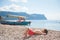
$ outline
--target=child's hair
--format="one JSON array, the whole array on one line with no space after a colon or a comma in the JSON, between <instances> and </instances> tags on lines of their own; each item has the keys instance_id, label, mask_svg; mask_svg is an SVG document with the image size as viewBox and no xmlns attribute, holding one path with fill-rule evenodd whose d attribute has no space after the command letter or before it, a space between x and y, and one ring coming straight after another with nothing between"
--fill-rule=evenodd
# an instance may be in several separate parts
<instances>
[{"instance_id":1,"label":"child's hair","mask_svg":"<svg viewBox=\"0 0 60 40\"><path fill-rule=\"evenodd\" d=\"M44 33L46 33L47 35L48 31L47 29L46 29L44 29Z\"/></svg>"}]
</instances>

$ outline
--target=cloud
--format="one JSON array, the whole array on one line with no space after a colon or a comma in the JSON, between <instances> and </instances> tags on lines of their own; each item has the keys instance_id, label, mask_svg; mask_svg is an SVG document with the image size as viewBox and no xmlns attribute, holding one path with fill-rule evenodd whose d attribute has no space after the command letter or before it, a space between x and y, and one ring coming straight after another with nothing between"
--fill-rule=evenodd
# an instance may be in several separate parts
<instances>
[{"instance_id":1,"label":"cloud","mask_svg":"<svg viewBox=\"0 0 60 40\"><path fill-rule=\"evenodd\" d=\"M46 16L48 20L60 20L60 14L54 13L56 14L46 12L43 10L33 10L26 8L28 7L21 6L14 4L10 4L12 5L8 5L6 6L0 7L0 11L5 11L18 12L26 12L30 14L36 13L37 14L41 14L41 13L46 15L44 16Z\"/></svg>"},{"instance_id":2,"label":"cloud","mask_svg":"<svg viewBox=\"0 0 60 40\"><path fill-rule=\"evenodd\" d=\"M8 1L15 2L20 2L17 0L10 0Z\"/></svg>"},{"instance_id":3,"label":"cloud","mask_svg":"<svg viewBox=\"0 0 60 40\"><path fill-rule=\"evenodd\" d=\"M44 15L46 16L48 20L60 20L60 14L55 14L51 13L50 15L49 13Z\"/></svg>"},{"instance_id":4,"label":"cloud","mask_svg":"<svg viewBox=\"0 0 60 40\"><path fill-rule=\"evenodd\" d=\"M20 2L27 3L29 1L27 0L8 0L12 2L17 2L15 3Z\"/></svg>"},{"instance_id":5,"label":"cloud","mask_svg":"<svg viewBox=\"0 0 60 40\"><path fill-rule=\"evenodd\" d=\"M11 4L11 5L0 7L0 11L8 11L19 12L27 12L28 10L28 8L27 7L23 7L15 4Z\"/></svg>"},{"instance_id":6,"label":"cloud","mask_svg":"<svg viewBox=\"0 0 60 40\"><path fill-rule=\"evenodd\" d=\"M29 1L27 0L21 0L22 2L27 3Z\"/></svg>"}]
</instances>

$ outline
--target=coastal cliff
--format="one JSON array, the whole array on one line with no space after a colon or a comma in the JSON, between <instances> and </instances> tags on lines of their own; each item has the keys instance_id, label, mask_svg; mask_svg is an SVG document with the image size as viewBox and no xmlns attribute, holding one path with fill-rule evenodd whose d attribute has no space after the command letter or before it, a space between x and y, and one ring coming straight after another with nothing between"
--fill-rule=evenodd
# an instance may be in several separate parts
<instances>
[{"instance_id":1,"label":"coastal cliff","mask_svg":"<svg viewBox=\"0 0 60 40\"><path fill-rule=\"evenodd\" d=\"M4 25L0 24L0 40L23 40L23 36L25 36L23 34L26 29L27 28L23 26L11 25ZM48 34L46 35L34 35L30 37L25 39L26 40L60 40L60 31L48 30ZM41 29L39 28L33 28L34 30L37 29Z\"/></svg>"},{"instance_id":2,"label":"coastal cliff","mask_svg":"<svg viewBox=\"0 0 60 40\"><path fill-rule=\"evenodd\" d=\"M5 20L15 20L19 18L11 18L7 17L8 14L20 16L24 16L28 18L25 19L30 20L47 20L46 16L43 14L36 14L38 13L34 14L30 14L25 12L12 12L4 11L0 11L0 16L6 17L5 18Z\"/></svg>"}]
</instances>

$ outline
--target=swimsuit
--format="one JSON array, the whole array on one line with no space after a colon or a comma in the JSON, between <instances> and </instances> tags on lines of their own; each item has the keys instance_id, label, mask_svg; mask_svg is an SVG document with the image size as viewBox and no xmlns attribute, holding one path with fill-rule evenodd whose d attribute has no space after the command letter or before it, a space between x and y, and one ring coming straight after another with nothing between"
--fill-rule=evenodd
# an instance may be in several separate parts
<instances>
[{"instance_id":1,"label":"swimsuit","mask_svg":"<svg viewBox=\"0 0 60 40\"><path fill-rule=\"evenodd\" d=\"M28 33L30 36L34 35L34 32L30 29L29 28Z\"/></svg>"}]
</instances>

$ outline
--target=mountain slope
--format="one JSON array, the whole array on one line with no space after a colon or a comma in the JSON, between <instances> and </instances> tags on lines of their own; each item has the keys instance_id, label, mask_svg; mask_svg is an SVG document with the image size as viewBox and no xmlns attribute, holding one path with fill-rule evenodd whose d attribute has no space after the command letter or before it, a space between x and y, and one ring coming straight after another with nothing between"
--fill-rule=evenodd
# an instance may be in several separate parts
<instances>
[{"instance_id":1,"label":"mountain slope","mask_svg":"<svg viewBox=\"0 0 60 40\"><path fill-rule=\"evenodd\" d=\"M4 11L0 11L0 16L2 16L7 17L4 19L8 20L6 19L13 20L11 19L16 20L18 18L8 18L7 15L8 14L21 16L24 16L29 17L25 19L30 20L47 20L47 18L42 14L33 14L29 15L28 13L24 12L12 12Z\"/></svg>"}]
</instances>

